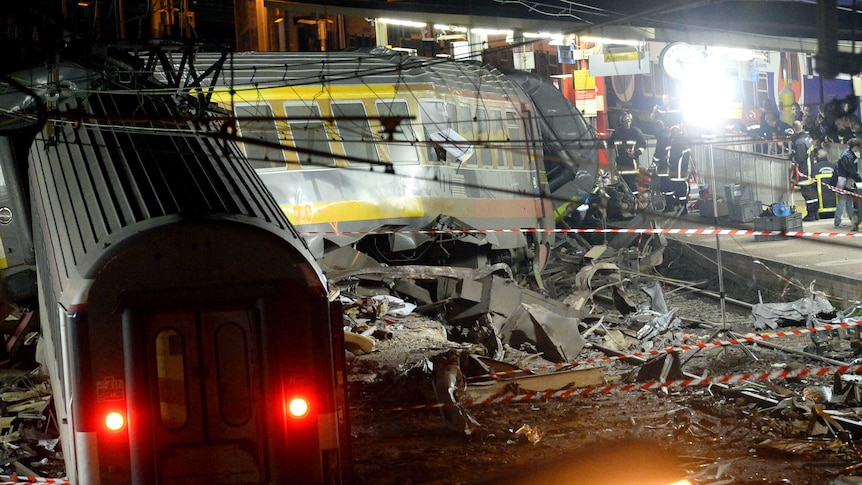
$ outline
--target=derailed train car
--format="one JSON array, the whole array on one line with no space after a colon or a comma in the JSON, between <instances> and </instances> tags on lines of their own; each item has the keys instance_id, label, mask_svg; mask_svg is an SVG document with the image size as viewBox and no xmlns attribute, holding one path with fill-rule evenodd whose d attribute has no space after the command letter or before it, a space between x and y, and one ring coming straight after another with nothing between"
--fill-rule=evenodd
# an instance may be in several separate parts
<instances>
[{"instance_id":1,"label":"derailed train car","mask_svg":"<svg viewBox=\"0 0 862 485\"><path fill-rule=\"evenodd\" d=\"M544 82L557 96L535 96L544 81L470 62L412 57L381 48L368 52L280 53L236 53L228 58L216 83L203 82L203 87L214 88L211 101L236 115L241 147L288 217L319 258L328 248L353 243L386 263L445 264L475 267L504 261L518 273L530 274L545 261L553 233L518 231L554 228L552 191L564 186L570 191L589 192L594 182L598 159L596 139L579 112L551 84ZM479 229L492 231L480 237L455 233L435 237L419 232L423 229ZM219 60L216 54L199 54L192 60L200 71ZM364 232L389 233L361 238Z\"/></svg>"},{"instance_id":2,"label":"derailed train car","mask_svg":"<svg viewBox=\"0 0 862 485\"><path fill-rule=\"evenodd\" d=\"M341 308L330 302L325 281L303 242L234 144L207 136L218 129L202 118L195 126L177 121L175 98L98 89L89 78L78 89L68 83L60 100L39 110L45 124L29 149L29 175L42 328L38 357L50 375L63 451L72 484L261 484L338 482L348 469L348 429L344 383ZM40 94L33 89L21 95L21 110L35 103Z\"/></svg>"}]
</instances>

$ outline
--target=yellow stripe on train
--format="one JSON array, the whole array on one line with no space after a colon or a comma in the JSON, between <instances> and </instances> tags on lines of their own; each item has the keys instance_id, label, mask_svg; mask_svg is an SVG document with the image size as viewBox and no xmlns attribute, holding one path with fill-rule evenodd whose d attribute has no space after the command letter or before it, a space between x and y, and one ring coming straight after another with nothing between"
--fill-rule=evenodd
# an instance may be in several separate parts
<instances>
[{"instance_id":1,"label":"yellow stripe on train","mask_svg":"<svg viewBox=\"0 0 862 485\"><path fill-rule=\"evenodd\" d=\"M9 266L8 261L5 255L6 253L5 248L3 244L2 239L0 239L0 269L7 269Z\"/></svg>"},{"instance_id":2,"label":"yellow stripe on train","mask_svg":"<svg viewBox=\"0 0 862 485\"><path fill-rule=\"evenodd\" d=\"M398 91L396 85L353 85L349 86L331 85L317 86L261 87L238 87L232 91L228 89L218 89L213 92L212 100L219 103L244 102L259 102L265 99L312 99L319 98L322 94L329 98L336 99L379 98L394 97ZM409 91L432 89L432 84L423 85L409 85Z\"/></svg>"},{"instance_id":3,"label":"yellow stripe on train","mask_svg":"<svg viewBox=\"0 0 862 485\"><path fill-rule=\"evenodd\" d=\"M351 200L347 201L327 201L302 204L281 204L280 206L292 224L296 225L351 221L423 216L425 212L422 200L417 197L399 197L370 201Z\"/></svg>"},{"instance_id":4,"label":"yellow stripe on train","mask_svg":"<svg viewBox=\"0 0 862 485\"><path fill-rule=\"evenodd\" d=\"M489 220L510 219L514 222L520 220L520 224L525 223L525 219L533 219L535 224L537 206L535 198L487 199L458 199L435 197L394 197L373 201L352 200L319 202L303 204L279 204L293 225L338 223L340 222L425 217L427 215L447 214L459 218L477 218ZM552 213L550 203L545 209L547 215Z\"/></svg>"}]
</instances>

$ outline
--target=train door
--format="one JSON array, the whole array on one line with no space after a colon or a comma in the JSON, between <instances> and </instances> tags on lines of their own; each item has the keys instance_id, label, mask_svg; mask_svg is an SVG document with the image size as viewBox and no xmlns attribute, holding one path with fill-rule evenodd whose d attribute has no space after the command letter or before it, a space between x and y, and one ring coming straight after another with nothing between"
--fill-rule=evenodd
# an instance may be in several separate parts
<instances>
[{"instance_id":1,"label":"train door","mask_svg":"<svg viewBox=\"0 0 862 485\"><path fill-rule=\"evenodd\" d=\"M193 311L155 314L147 323L147 361L150 386L154 466L159 484L220 483L263 483L264 457L259 444L266 443L259 426L260 414L256 364L259 360L255 323L250 312L234 311Z\"/></svg>"}]
</instances>

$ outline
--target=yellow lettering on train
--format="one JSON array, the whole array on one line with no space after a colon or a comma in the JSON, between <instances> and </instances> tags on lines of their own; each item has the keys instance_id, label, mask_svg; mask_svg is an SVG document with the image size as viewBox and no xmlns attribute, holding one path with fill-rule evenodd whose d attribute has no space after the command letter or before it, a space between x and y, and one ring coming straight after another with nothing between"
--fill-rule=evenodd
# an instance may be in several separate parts
<instances>
[{"instance_id":1,"label":"yellow lettering on train","mask_svg":"<svg viewBox=\"0 0 862 485\"><path fill-rule=\"evenodd\" d=\"M290 218L293 224L306 224L312 221L313 210L311 204L295 204L293 207L293 217Z\"/></svg>"}]
</instances>

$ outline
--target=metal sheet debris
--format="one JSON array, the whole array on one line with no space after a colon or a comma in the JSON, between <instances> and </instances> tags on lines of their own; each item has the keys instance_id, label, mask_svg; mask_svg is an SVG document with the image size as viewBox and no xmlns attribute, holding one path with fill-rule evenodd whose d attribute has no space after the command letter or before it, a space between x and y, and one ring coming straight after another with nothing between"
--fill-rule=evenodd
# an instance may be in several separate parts
<instances>
[{"instance_id":1,"label":"metal sheet debris","mask_svg":"<svg viewBox=\"0 0 862 485\"><path fill-rule=\"evenodd\" d=\"M751 320L756 329L763 329L769 328L775 329L781 326L798 325L805 325L811 318L824 318L828 319L834 316L835 309L826 297L809 287L804 297L788 303L758 303L753 306L751 313Z\"/></svg>"}]
</instances>

